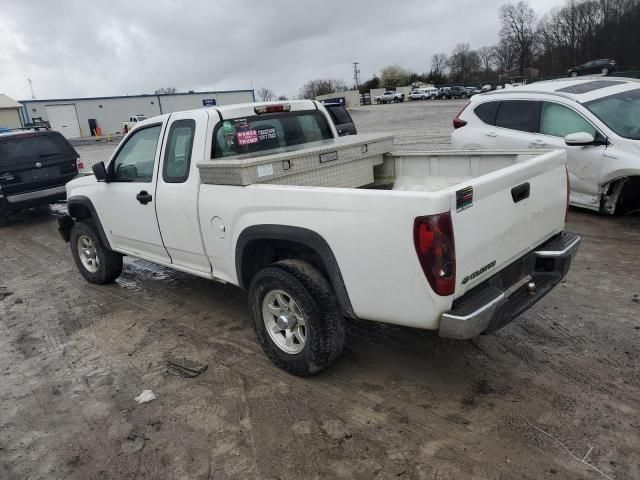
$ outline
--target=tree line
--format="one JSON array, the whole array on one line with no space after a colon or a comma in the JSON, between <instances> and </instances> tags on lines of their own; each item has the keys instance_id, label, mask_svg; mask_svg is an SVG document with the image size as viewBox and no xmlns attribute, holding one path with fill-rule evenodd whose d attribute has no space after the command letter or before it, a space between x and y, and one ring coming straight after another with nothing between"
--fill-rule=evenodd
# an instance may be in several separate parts
<instances>
[{"instance_id":1,"label":"tree line","mask_svg":"<svg viewBox=\"0 0 640 480\"><path fill-rule=\"evenodd\" d=\"M385 67L379 73L357 86L362 92L375 88L391 88L421 82L434 84L500 81L507 73L509 78L530 77L535 70L541 76L554 76L566 74L570 67L598 58L614 58L624 70L640 70L640 0L566 0L565 6L557 7L539 17L525 0L506 4L499 8L500 29L498 43L473 49L469 43L459 43L449 54L439 53L432 56L429 69L424 73L416 73L396 64ZM332 79L311 80L301 88L300 97L306 98L349 89L344 81Z\"/></svg>"}]
</instances>

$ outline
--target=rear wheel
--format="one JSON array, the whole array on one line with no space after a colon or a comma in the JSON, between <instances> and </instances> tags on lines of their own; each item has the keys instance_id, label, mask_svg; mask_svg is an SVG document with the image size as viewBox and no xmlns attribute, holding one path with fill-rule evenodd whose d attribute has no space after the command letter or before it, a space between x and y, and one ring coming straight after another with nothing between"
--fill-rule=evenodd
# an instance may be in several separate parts
<instances>
[{"instance_id":1,"label":"rear wheel","mask_svg":"<svg viewBox=\"0 0 640 480\"><path fill-rule=\"evenodd\" d=\"M72 254L77 267L82 276L90 283L99 284L105 284L113 282L121 273L123 266L122 255L108 249L102 242L97 232L95 225L92 220L87 219L78 222L73 225L70 236L70 242Z\"/></svg>"},{"instance_id":2,"label":"rear wheel","mask_svg":"<svg viewBox=\"0 0 640 480\"><path fill-rule=\"evenodd\" d=\"M310 376L326 368L337 359L343 349L345 336L344 321L334 293L327 279L317 270L307 263L297 260L284 260L267 267L257 273L253 279L249 291L249 300L254 327L259 342L268 358L280 368L296 376Z\"/></svg>"},{"instance_id":3,"label":"rear wheel","mask_svg":"<svg viewBox=\"0 0 640 480\"><path fill-rule=\"evenodd\" d=\"M571 77L576 77L578 76L578 72L577 71L573 71L572 73L571 71Z\"/></svg>"},{"instance_id":4,"label":"rear wheel","mask_svg":"<svg viewBox=\"0 0 640 480\"><path fill-rule=\"evenodd\" d=\"M0 227L2 227L6 226L8 222L8 218L7 214L1 213L0 214Z\"/></svg>"}]
</instances>

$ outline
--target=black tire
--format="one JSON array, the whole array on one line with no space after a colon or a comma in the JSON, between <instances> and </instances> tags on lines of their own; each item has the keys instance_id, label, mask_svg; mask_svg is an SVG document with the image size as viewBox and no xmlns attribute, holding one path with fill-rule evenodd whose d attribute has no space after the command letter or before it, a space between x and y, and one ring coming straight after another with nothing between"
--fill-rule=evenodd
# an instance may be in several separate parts
<instances>
[{"instance_id":1,"label":"black tire","mask_svg":"<svg viewBox=\"0 0 640 480\"><path fill-rule=\"evenodd\" d=\"M572 71L570 74L571 77L577 77L579 75L577 71Z\"/></svg>"},{"instance_id":2,"label":"black tire","mask_svg":"<svg viewBox=\"0 0 640 480\"><path fill-rule=\"evenodd\" d=\"M605 76L609 75L610 71L609 72L609 68L605 67L601 70L602 75Z\"/></svg>"},{"instance_id":3,"label":"black tire","mask_svg":"<svg viewBox=\"0 0 640 480\"><path fill-rule=\"evenodd\" d=\"M338 358L343 349L345 338L344 320L335 295L329 281L317 270L306 262L295 260L283 260L261 270L253 277L249 290L249 302L252 318L258 341L269 359L280 368L294 375L304 377L313 375L328 367ZM288 353L278 346L268 333L262 311L264 298L274 290L282 290L298 305L304 318L306 340L300 353Z\"/></svg>"},{"instance_id":4,"label":"black tire","mask_svg":"<svg viewBox=\"0 0 640 480\"><path fill-rule=\"evenodd\" d=\"M3 213L0 213L0 227L5 227L8 223L8 215Z\"/></svg>"},{"instance_id":5,"label":"black tire","mask_svg":"<svg viewBox=\"0 0 640 480\"><path fill-rule=\"evenodd\" d=\"M92 219L86 219L77 222L73 225L70 235L70 243L72 255L78 270L83 277L90 283L97 284L106 284L111 283L122 274L123 262L122 255L107 248L102 242ZM88 237L94 246L98 264L97 271L93 272L87 269L81 260L78 248L78 239L83 236Z\"/></svg>"},{"instance_id":6,"label":"black tire","mask_svg":"<svg viewBox=\"0 0 640 480\"><path fill-rule=\"evenodd\" d=\"M381 99L377 99L376 102L378 104L382 104L382 100Z\"/></svg>"}]
</instances>

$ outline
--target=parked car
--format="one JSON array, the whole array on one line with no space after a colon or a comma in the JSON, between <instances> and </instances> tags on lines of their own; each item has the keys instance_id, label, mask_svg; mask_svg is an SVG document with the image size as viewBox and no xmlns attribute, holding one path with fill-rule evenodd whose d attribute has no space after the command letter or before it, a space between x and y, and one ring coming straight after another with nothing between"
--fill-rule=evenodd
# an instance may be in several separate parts
<instances>
[{"instance_id":1,"label":"parked car","mask_svg":"<svg viewBox=\"0 0 640 480\"><path fill-rule=\"evenodd\" d=\"M128 132L135 127L138 123L143 121L147 119L148 117L144 115L140 114L136 115L134 115L129 117L128 121L123 122L123 132L126 133Z\"/></svg>"},{"instance_id":2,"label":"parked car","mask_svg":"<svg viewBox=\"0 0 640 480\"><path fill-rule=\"evenodd\" d=\"M405 98L404 93L400 93L393 91L387 91L379 96L375 96L375 100L377 104L390 103L395 103L404 102Z\"/></svg>"},{"instance_id":3,"label":"parked car","mask_svg":"<svg viewBox=\"0 0 640 480\"><path fill-rule=\"evenodd\" d=\"M354 123L349 113L343 104L337 103L323 103L329 114L337 130L339 136L356 135L357 131Z\"/></svg>"},{"instance_id":4,"label":"parked car","mask_svg":"<svg viewBox=\"0 0 640 480\"><path fill-rule=\"evenodd\" d=\"M468 91L465 87L461 86L451 86L448 91L447 94L448 98L453 99L458 99L460 98L465 99L469 97L470 96Z\"/></svg>"},{"instance_id":5,"label":"parked car","mask_svg":"<svg viewBox=\"0 0 640 480\"><path fill-rule=\"evenodd\" d=\"M567 153L571 188L570 201L573 205L610 214L640 209L640 83L637 79L593 79L568 79L536 83L475 96L470 103L454 120L455 129L451 138L453 147L459 149L564 149Z\"/></svg>"},{"instance_id":6,"label":"parked car","mask_svg":"<svg viewBox=\"0 0 640 480\"><path fill-rule=\"evenodd\" d=\"M420 88L416 89L414 89L409 93L408 98L410 100L425 100L430 97L424 93L424 89Z\"/></svg>"},{"instance_id":7,"label":"parked car","mask_svg":"<svg viewBox=\"0 0 640 480\"><path fill-rule=\"evenodd\" d=\"M470 97L477 94L483 93L483 91L481 88L473 87L465 87L467 91L469 97Z\"/></svg>"},{"instance_id":8,"label":"parked car","mask_svg":"<svg viewBox=\"0 0 640 480\"><path fill-rule=\"evenodd\" d=\"M441 87L439 88L438 89L437 98L443 100L441 99L445 99L449 98L449 95L450 87Z\"/></svg>"},{"instance_id":9,"label":"parked car","mask_svg":"<svg viewBox=\"0 0 640 480\"><path fill-rule=\"evenodd\" d=\"M576 77L580 75L593 74L601 74L605 76L617 70L618 66L616 61L612 59L598 59L590 61L578 66L571 67L568 71L568 76L572 77Z\"/></svg>"},{"instance_id":10,"label":"parked car","mask_svg":"<svg viewBox=\"0 0 640 480\"><path fill-rule=\"evenodd\" d=\"M438 88L429 87L425 88L413 89L409 96L410 100L419 100L436 99L438 95Z\"/></svg>"},{"instance_id":11,"label":"parked car","mask_svg":"<svg viewBox=\"0 0 640 480\"><path fill-rule=\"evenodd\" d=\"M564 231L567 180L564 151L520 153L500 152L397 152L383 156L374 149L377 137L359 135L339 138L328 112L318 101L301 101L231 105L162 115L143 122L125 137L106 166L102 161L93 166L95 176L80 177L67 184L69 215L59 219L60 233L69 244L78 271L90 283L105 284L118 278L125 254L205 278L218 280L247 289L252 319L259 343L273 363L294 375L311 375L330 365L340 354L345 340L345 316L439 331L443 337L468 338L501 328L549 292L566 274L581 238ZM344 177L331 168L358 165L350 174L369 168L379 174L378 182L357 189L343 186ZM250 185L207 174L215 168L245 166ZM315 179L324 174L328 186L309 186L309 176L295 182L291 174L312 171ZM372 163L357 163L368 154Z\"/></svg>"},{"instance_id":12,"label":"parked car","mask_svg":"<svg viewBox=\"0 0 640 480\"><path fill-rule=\"evenodd\" d=\"M65 184L79 173L77 165L78 154L68 141L58 131L43 130L36 131L11 131L0 134L0 225L4 225L11 213L28 208L51 204L66 198Z\"/></svg>"}]
</instances>

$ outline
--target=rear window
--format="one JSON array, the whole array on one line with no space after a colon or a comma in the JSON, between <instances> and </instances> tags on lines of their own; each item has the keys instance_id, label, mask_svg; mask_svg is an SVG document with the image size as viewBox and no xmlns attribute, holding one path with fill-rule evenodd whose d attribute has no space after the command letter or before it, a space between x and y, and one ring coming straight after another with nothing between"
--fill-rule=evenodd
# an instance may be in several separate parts
<instances>
[{"instance_id":1,"label":"rear window","mask_svg":"<svg viewBox=\"0 0 640 480\"><path fill-rule=\"evenodd\" d=\"M476 107L474 111L477 116L486 124L491 125L495 125L495 121L496 113L499 102L493 101L495 102L489 102L483 103Z\"/></svg>"},{"instance_id":2,"label":"rear window","mask_svg":"<svg viewBox=\"0 0 640 480\"><path fill-rule=\"evenodd\" d=\"M496 126L515 130L533 133L538 132L540 123L541 102L534 101L510 100L501 102L496 114Z\"/></svg>"},{"instance_id":3,"label":"rear window","mask_svg":"<svg viewBox=\"0 0 640 480\"><path fill-rule=\"evenodd\" d=\"M32 161L35 159L53 157L60 155L68 155L72 153L64 140L56 135L38 135L20 134L10 137L0 138L0 166L14 165L23 161Z\"/></svg>"},{"instance_id":4,"label":"rear window","mask_svg":"<svg viewBox=\"0 0 640 480\"><path fill-rule=\"evenodd\" d=\"M225 120L217 125L214 131L213 158L220 158L238 155L255 153L309 143L333 138L333 134L325 116L317 110L307 110L294 112L252 116Z\"/></svg>"},{"instance_id":5,"label":"rear window","mask_svg":"<svg viewBox=\"0 0 640 480\"><path fill-rule=\"evenodd\" d=\"M336 125L352 123L352 120L349 114L343 106L328 106L327 109L333 120Z\"/></svg>"}]
</instances>

